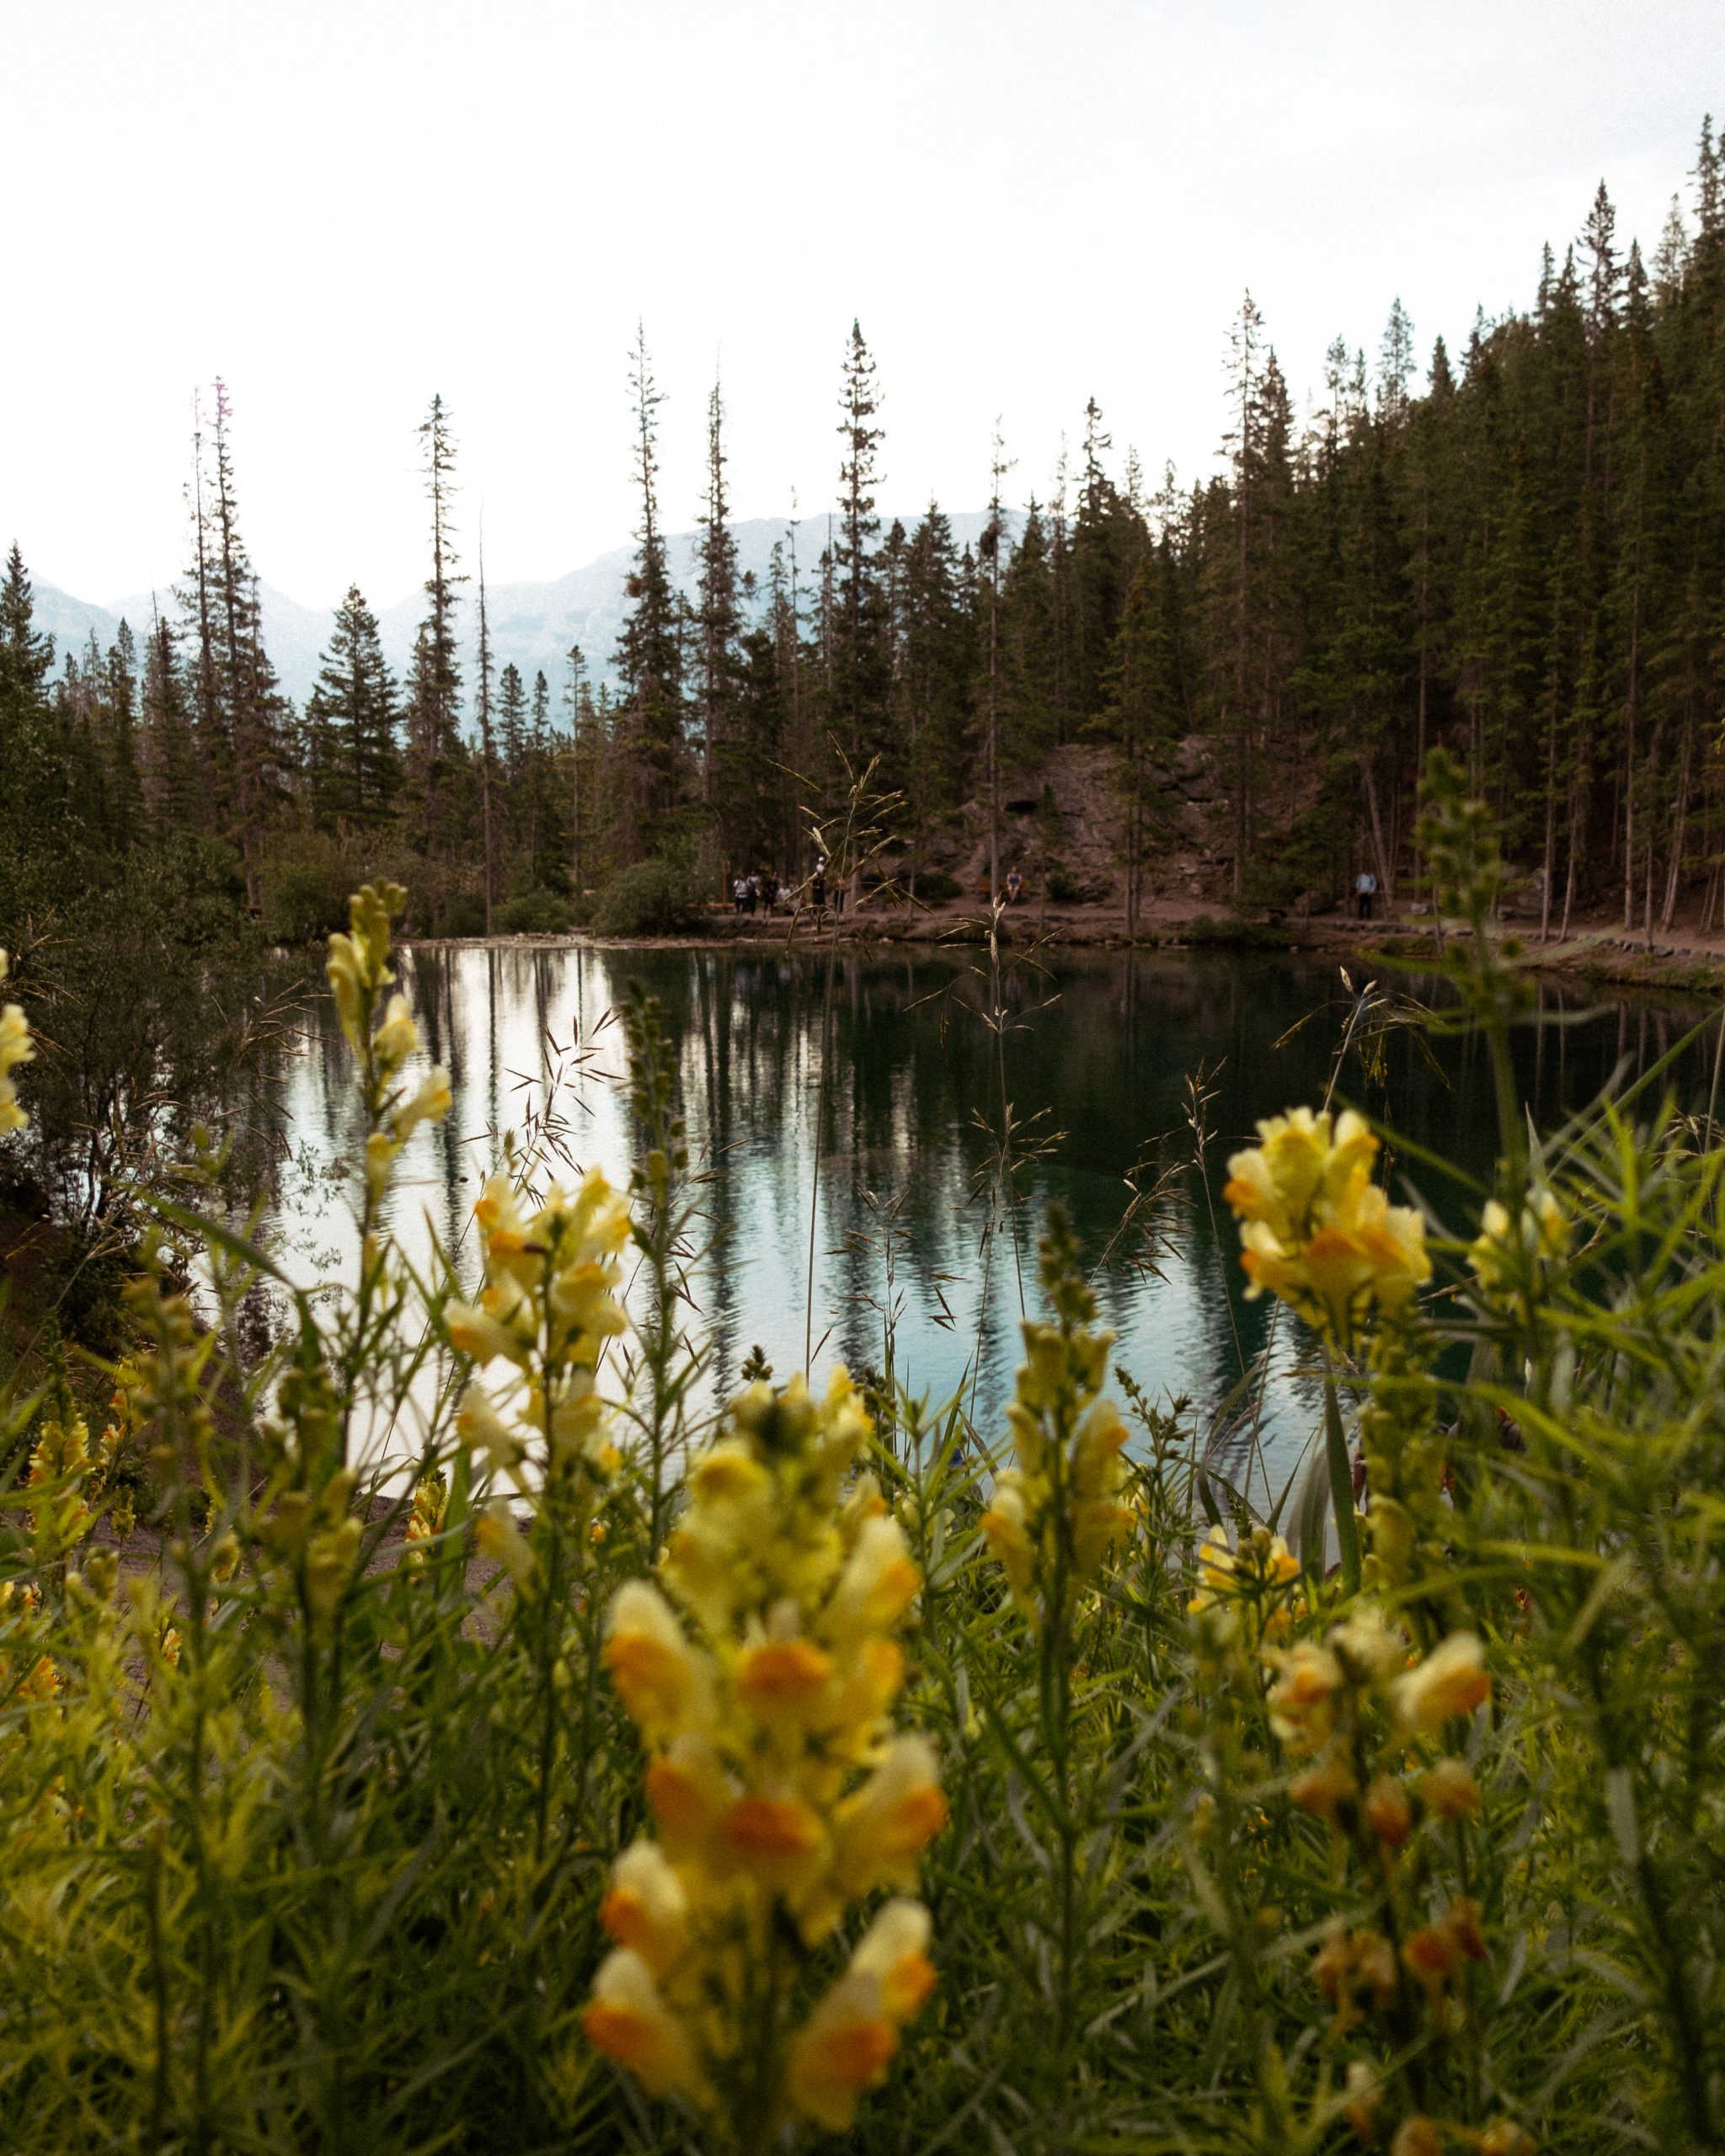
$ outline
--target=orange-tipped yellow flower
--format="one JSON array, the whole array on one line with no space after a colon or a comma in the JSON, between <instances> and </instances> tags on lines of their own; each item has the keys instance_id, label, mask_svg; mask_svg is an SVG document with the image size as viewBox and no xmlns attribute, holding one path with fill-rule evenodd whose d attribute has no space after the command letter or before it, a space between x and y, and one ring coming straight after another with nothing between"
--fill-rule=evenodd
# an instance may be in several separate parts
<instances>
[{"instance_id":1,"label":"orange-tipped yellow flower","mask_svg":"<svg viewBox=\"0 0 1725 2156\"><path fill-rule=\"evenodd\" d=\"M1307 1641L1271 1657L1280 1674L1267 1695L1272 1725L1279 1737L1296 1754L1310 1754L1319 1748L1333 1727L1333 1702L1347 1680L1338 1657L1326 1647Z\"/></svg>"},{"instance_id":2,"label":"orange-tipped yellow flower","mask_svg":"<svg viewBox=\"0 0 1725 2156\"><path fill-rule=\"evenodd\" d=\"M1447 1756L1439 1759L1419 1778L1417 1786L1420 1799L1429 1813L1439 1820L1452 1821L1466 1817L1478 1809L1482 1800L1480 1788L1472 1773L1461 1759Z\"/></svg>"},{"instance_id":3,"label":"orange-tipped yellow flower","mask_svg":"<svg viewBox=\"0 0 1725 2156\"><path fill-rule=\"evenodd\" d=\"M673 1967L688 1943L688 1897L681 1878L657 1844L640 1839L624 1851L613 1865L609 1889L601 1903L600 1921L606 1932L618 1945L635 1951L657 1981Z\"/></svg>"},{"instance_id":4,"label":"orange-tipped yellow flower","mask_svg":"<svg viewBox=\"0 0 1725 2156\"><path fill-rule=\"evenodd\" d=\"M1422 1216L1413 1209L1391 1206L1370 1177L1379 1142L1356 1113L1346 1110L1338 1119L1303 1107L1259 1123L1261 1145L1231 1156L1225 1196L1238 1219L1248 1295L1272 1291L1330 1338L1344 1346L1371 1304L1398 1309L1431 1274Z\"/></svg>"},{"instance_id":5,"label":"orange-tipped yellow flower","mask_svg":"<svg viewBox=\"0 0 1725 2156\"><path fill-rule=\"evenodd\" d=\"M707 1716L714 1678L710 1660L693 1647L662 1595L649 1583L630 1581L618 1593L609 1615L603 1659L626 1708L649 1741Z\"/></svg>"},{"instance_id":6,"label":"orange-tipped yellow flower","mask_svg":"<svg viewBox=\"0 0 1725 2156\"><path fill-rule=\"evenodd\" d=\"M476 1302L446 1305L444 1319L451 1346L481 1367L504 1364L501 1377L467 1387L457 1420L457 1433L496 1475L507 1476L524 1495L554 1490L589 1517L622 1462L611 1439L613 1407L600 1391L595 1374L606 1342L622 1330L620 1256L629 1233L628 1207L600 1172L589 1172L572 1195L558 1184L528 1216L506 1176L493 1176L473 1209L483 1256L484 1285Z\"/></svg>"},{"instance_id":7,"label":"orange-tipped yellow flower","mask_svg":"<svg viewBox=\"0 0 1725 2156\"><path fill-rule=\"evenodd\" d=\"M1491 1681L1481 1641L1472 1633L1455 1633L1445 1639L1418 1666L1396 1681L1391 1695L1397 1718L1409 1732L1428 1735L1439 1733L1448 1721L1471 1714L1491 1695Z\"/></svg>"},{"instance_id":8,"label":"orange-tipped yellow flower","mask_svg":"<svg viewBox=\"0 0 1725 2156\"><path fill-rule=\"evenodd\" d=\"M0 1135L25 1128L29 1118L18 1103L15 1082L10 1074L19 1065L35 1059L35 1051L24 1011L18 1004L9 1003L0 1008ZM5 951L0 951L0 980L6 979L8 960Z\"/></svg>"},{"instance_id":9,"label":"orange-tipped yellow flower","mask_svg":"<svg viewBox=\"0 0 1725 2156\"><path fill-rule=\"evenodd\" d=\"M852 2125L859 2097L883 2079L899 2047L899 2029L920 2009L935 1985L935 1972L925 1953L929 1931L928 1913L919 1903L898 1900L885 1904L852 1956L847 1970L824 1997L791 2047L788 2079L793 2101L804 2114L831 2131L844 2132Z\"/></svg>"},{"instance_id":10,"label":"orange-tipped yellow flower","mask_svg":"<svg viewBox=\"0 0 1725 2156\"><path fill-rule=\"evenodd\" d=\"M615 1865L601 1921L636 1964L607 1961L586 2023L590 2036L655 2092L676 2089L730 2121L738 2139L777 2130L793 2115L837 2127L889 2068L903 2022L921 2006L932 1983L927 1913L910 1901L891 1903L807 2020L798 2024L803 1968L856 1899L883 1887L914 1888L919 1855L947 1817L933 1752L922 1738L894 1736L889 1716L905 1671L899 1628L921 1587L901 1530L866 1476L845 1496L844 1481L868 1436L868 1417L842 1371L819 1399L798 1379L781 1390L756 1385L734 1401L720 1438L690 1469L686 1505L669 1540L656 1585L635 1580L621 1589L608 1614L604 1661L649 1753L644 1786L657 1839L636 1844ZM788 1919L802 1937L794 1949L784 1937Z\"/></svg>"},{"instance_id":11,"label":"orange-tipped yellow flower","mask_svg":"<svg viewBox=\"0 0 1725 2156\"><path fill-rule=\"evenodd\" d=\"M1015 1394L1006 1412L1013 1441L1014 1465L1001 1472L980 1526L1016 1602L1039 1626L1065 1622L1118 1543L1130 1533L1135 1515L1124 1499L1125 1428L1113 1401L1101 1396L1114 1336L1093 1327L1094 1301L1081 1277L1067 1268L1071 1253L1049 1243L1044 1247L1044 1281L1060 1315L1056 1323L1025 1320L1022 1327L1026 1358L1017 1371Z\"/></svg>"},{"instance_id":12,"label":"orange-tipped yellow flower","mask_svg":"<svg viewBox=\"0 0 1725 2156\"><path fill-rule=\"evenodd\" d=\"M593 1997L582 2018L588 2040L631 2071L652 2095L675 2092L698 2100L706 2091L689 2033L680 2018L670 2010L644 1959L626 1946L608 1956L595 1975Z\"/></svg>"}]
</instances>

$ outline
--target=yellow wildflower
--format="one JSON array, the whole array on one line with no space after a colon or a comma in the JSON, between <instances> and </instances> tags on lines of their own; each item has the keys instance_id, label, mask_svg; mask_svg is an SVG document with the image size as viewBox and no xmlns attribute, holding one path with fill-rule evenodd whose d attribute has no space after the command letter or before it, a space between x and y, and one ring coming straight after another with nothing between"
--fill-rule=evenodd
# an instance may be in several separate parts
<instances>
[{"instance_id":1,"label":"yellow wildflower","mask_svg":"<svg viewBox=\"0 0 1725 2156\"><path fill-rule=\"evenodd\" d=\"M1345 1759L1332 1754L1295 1778L1289 1785L1289 1795L1293 1802L1316 1817L1333 1822L1343 1806L1352 1802L1359 1794L1354 1773Z\"/></svg>"},{"instance_id":2,"label":"yellow wildflower","mask_svg":"<svg viewBox=\"0 0 1725 2156\"><path fill-rule=\"evenodd\" d=\"M1363 2141L1375 2137L1377 2111L1383 2095L1381 2079L1370 2064L1357 2058L1348 2063L1346 2078L1343 2116Z\"/></svg>"},{"instance_id":3,"label":"yellow wildflower","mask_svg":"<svg viewBox=\"0 0 1725 2156\"><path fill-rule=\"evenodd\" d=\"M1286 1651L1272 1651L1270 1659L1280 1673L1267 1695L1272 1726L1279 1737L1297 1755L1316 1753L1327 1737L1334 1721L1333 1700L1348 1680L1339 1659L1328 1648L1306 1641Z\"/></svg>"},{"instance_id":4,"label":"yellow wildflower","mask_svg":"<svg viewBox=\"0 0 1725 2156\"><path fill-rule=\"evenodd\" d=\"M1212 1524L1197 1552L1200 1585L1188 1604L1188 1614L1199 1614L1216 1604L1252 1599L1294 1583L1300 1570L1281 1535L1259 1528L1243 1539L1237 1551L1230 1542L1226 1529L1219 1524Z\"/></svg>"},{"instance_id":5,"label":"yellow wildflower","mask_svg":"<svg viewBox=\"0 0 1725 2156\"><path fill-rule=\"evenodd\" d=\"M1406 1634L1387 1622L1376 1605L1366 1605L1330 1630L1328 1643L1356 1683L1381 1684L1406 1668L1409 1650Z\"/></svg>"},{"instance_id":6,"label":"yellow wildflower","mask_svg":"<svg viewBox=\"0 0 1725 2156\"><path fill-rule=\"evenodd\" d=\"M1468 1261L1487 1295L1499 1298L1518 1285L1535 1280L1540 1268L1563 1257L1569 1240L1569 1225L1558 1200L1547 1187L1531 1192L1515 1221L1498 1199L1488 1200L1482 1213L1482 1232L1471 1246Z\"/></svg>"},{"instance_id":7,"label":"yellow wildflower","mask_svg":"<svg viewBox=\"0 0 1725 2156\"><path fill-rule=\"evenodd\" d=\"M1399 1849L1408 1837L1413 1827L1413 1807L1403 1783L1391 1775L1381 1775L1374 1779L1366 1793L1363 1807L1365 1819L1381 1843L1391 1849Z\"/></svg>"},{"instance_id":8,"label":"yellow wildflower","mask_svg":"<svg viewBox=\"0 0 1725 2156\"><path fill-rule=\"evenodd\" d=\"M464 1440L526 1490L525 1462L537 1460L544 1481L574 1480L589 1504L620 1463L609 1436L611 1411L594 1378L606 1342L624 1331L620 1257L630 1233L627 1202L597 1171L588 1173L573 1194L555 1183L540 1206L526 1219L506 1176L493 1176L474 1209L483 1256L485 1284L477 1304L451 1303L444 1319L452 1346L481 1366L505 1361L513 1370L490 1390L472 1383L464 1394L457 1428Z\"/></svg>"},{"instance_id":9,"label":"yellow wildflower","mask_svg":"<svg viewBox=\"0 0 1725 2156\"><path fill-rule=\"evenodd\" d=\"M914 1902L889 1904L830 1988L798 2025L798 1983L806 1961L855 1900L884 1887L914 1888L919 1855L947 1817L932 1749L921 1737L894 1735L889 1717L904 1675L904 1652L895 1636L921 1584L900 1529L868 1477L843 1492L870 1428L847 1375L839 1371L818 1401L803 1383L751 1386L733 1402L718 1438L691 1467L686 1507L669 1540L657 1583L629 1581L612 1601L602 1658L649 1755L643 1786L656 1836L633 1844L615 1864L601 1919L618 1948L601 1970L584 2025L590 2038L657 2094L676 2089L707 2110L776 2131L793 2116L847 2124L859 2095L887 2070L903 2024L932 1985L926 1913ZM511 1236L517 1225L499 1196L490 1232Z\"/></svg>"},{"instance_id":10,"label":"yellow wildflower","mask_svg":"<svg viewBox=\"0 0 1725 2156\"><path fill-rule=\"evenodd\" d=\"M1092 1582L1114 1546L1130 1532L1135 1514L1124 1498L1125 1428L1114 1401L1100 1397L1114 1336L1094 1328L1095 1301L1075 1263L1076 1254L1064 1233L1051 1233L1042 1246L1044 1287L1057 1314L1054 1323L1026 1319L1021 1327L1027 1357L1017 1370L1014 1397L1005 1412L1013 1438L1014 1465L1001 1472L980 1525L1016 1601L1039 1625L1066 1624L1078 1596Z\"/></svg>"},{"instance_id":11,"label":"yellow wildflower","mask_svg":"<svg viewBox=\"0 0 1725 2156\"><path fill-rule=\"evenodd\" d=\"M19 1065L35 1059L35 1051L27 1020L20 1006L8 1002L0 1008L0 1134L6 1134L27 1127L28 1117L18 1103L16 1087L11 1074ZM8 963L7 953L0 949L0 980L6 979Z\"/></svg>"},{"instance_id":12,"label":"yellow wildflower","mask_svg":"<svg viewBox=\"0 0 1725 2156\"><path fill-rule=\"evenodd\" d=\"M1436 1734L1449 1720L1470 1715L1491 1695L1491 1678L1485 1667L1483 1646L1476 1634L1464 1632L1450 1635L1419 1665L1397 1681L1391 1692L1397 1719L1407 1730L1420 1734Z\"/></svg>"},{"instance_id":13,"label":"yellow wildflower","mask_svg":"<svg viewBox=\"0 0 1725 2156\"><path fill-rule=\"evenodd\" d=\"M606 1932L621 1945L635 1951L657 1980L675 1965L688 1941L689 1901L682 1881L656 1842L638 1839L617 1860L611 1871L610 1887L601 1905L600 1920Z\"/></svg>"},{"instance_id":14,"label":"yellow wildflower","mask_svg":"<svg viewBox=\"0 0 1725 2156\"><path fill-rule=\"evenodd\" d=\"M1258 1123L1262 1145L1232 1155L1224 1195L1238 1218L1248 1296L1272 1291L1337 1342L1344 1346L1374 1299L1386 1309L1400 1308L1431 1273L1422 1216L1413 1209L1391 1206L1370 1176L1379 1143L1360 1117L1350 1109L1337 1118L1302 1107Z\"/></svg>"},{"instance_id":15,"label":"yellow wildflower","mask_svg":"<svg viewBox=\"0 0 1725 2156\"><path fill-rule=\"evenodd\" d=\"M1450 1983L1466 1961L1481 1961L1486 1958L1487 1948L1482 1927L1479 1905L1469 1897L1456 1897L1439 1921L1413 1932L1403 1946L1402 1957L1408 1968L1431 1995L1437 1995Z\"/></svg>"},{"instance_id":16,"label":"yellow wildflower","mask_svg":"<svg viewBox=\"0 0 1725 2156\"><path fill-rule=\"evenodd\" d=\"M850 2129L860 2095L882 2080L899 2047L899 2027L918 2011L935 1984L935 1973L924 1952L929 1933L928 1913L915 1901L895 1900L884 1905L852 1956L847 1970L823 1998L791 2048L788 2079L793 2100L803 2113L834 2132Z\"/></svg>"},{"instance_id":17,"label":"yellow wildflower","mask_svg":"<svg viewBox=\"0 0 1725 2156\"><path fill-rule=\"evenodd\" d=\"M1475 1776L1461 1759L1452 1757L1441 1758L1420 1777L1416 1785L1421 1801L1429 1813L1440 1820L1451 1821L1462 1817L1478 1809L1482 1796Z\"/></svg>"},{"instance_id":18,"label":"yellow wildflower","mask_svg":"<svg viewBox=\"0 0 1725 2156\"><path fill-rule=\"evenodd\" d=\"M711 1659L693 1646L659 1589L644 1582L631 1581L621 1588L610 1610L603 1659L626 1710L650 1742L664 1732L709 1720L714 1673Z\"/></svg>"},{"instance_id":19,"label":"yellow wildflower","mask_svg":"<svg viewBox=\"0 0 1725 2156\"><path fill-rule=\"evenodd\" d=\"M624 1946L609 1955L595 1976L594 1998L583 2014L583 2027L590 2042L629 2068L651 2095L661 2095L674 2091L697 2100L705 2093L692 2043L682 2020L668 2009L648 1965L638 1952Z\"/></svg>"},{"instance_id":20,"label":"yellow wildflower","mask_svg":"<svg viewBox=\"0 0 1725 2156\"><path fill-rule=\"evenodd\" d=\"M1535 2156L1536 2143L1516 2121L1502 2118L1486 2129L1477 2143L1481 2156Z\"/></svg>"}]
</instances>

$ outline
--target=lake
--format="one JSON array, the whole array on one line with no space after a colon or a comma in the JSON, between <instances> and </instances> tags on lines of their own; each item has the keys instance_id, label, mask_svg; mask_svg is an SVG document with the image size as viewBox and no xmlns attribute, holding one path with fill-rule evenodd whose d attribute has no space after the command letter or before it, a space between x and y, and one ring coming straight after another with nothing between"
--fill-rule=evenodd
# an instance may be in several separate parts
<instances>
[{"instance_id":1,"label":"lake","mask_svg":"<svg viewBox=\"0 0 1725 2156\"><path fill-rule=\"evenodd\" d=\"M605 1022L635 979L659 1000L678 1051L681 1102L704 1189L712 1248L692 1274L700 1317L713 1343L708 1396L733 1390L744 1358L758 1344L781 1378L803 1366L807 1337L817 1370L841 1356L857 1371L884 1367L882 1310L895 1310L897 1378L937 1402L958 1390L991 1429L1013 1380L1021 1301L1035 1309L1035 1233L1052 1199L1070 1208L1120 1361L1152 1396L1184 1394L1206 1410L1223 1396L1268 1337L1268 1306L1244 1300L1236 1234L1220 1198L1227 1157L1262 1114L1322 1099L1354 1001L1335 963L1230 951L1056 953L1045 969L1020 962L991 985L984 952L840 951L831 965L817 952L502 944L425 947L402 953L401 973L432 1056L450 1069L455 1108L445 1124L417 1134L401 1166L394 1224L409 1249L424 1251L434 1233L473 1263L468 1215L503 1133L553 1107L571 1158L623 1180L630 1157L621 1028ZM1520 1084L1541 1128L1589 1100L1620 1066L1637 1070L1679 1042L1706 1011L1547 986L1514 1041ZM295 1167L284 1182L285 1251L302 1279L351 1273L356 1241L345 1190L328 1172L353 1137L345 1052L328 1010L285 1075ZM1375 1071L1350 1054L1337 1093L1476 1173L1487 1172L1496 1148L1490 1083L1480 1042L1390 1030ZM1290 1469L1313 1424L1313 1388L1285 1322L1274 1341L1263 1449L1273 1482ZM1016 1243L995 1166L1003 1099L1021 1135ZM1204 1072L1206 1173L1196 1173L1188 1082ZM1680 1065L1682 1090L1705 1102L1712 1033ZM1384 991L1431 1001L1442 985L1379 971ZM1422 1177L1422 1187L1444 1217L1471 1230L1456 1193ZM1138 1214L1151 1237L1119 1237L1123 1213L1160 1182ZM817 1117L823 1117L811 1283L809 1255Z\"/></svg>"}]
</instances>

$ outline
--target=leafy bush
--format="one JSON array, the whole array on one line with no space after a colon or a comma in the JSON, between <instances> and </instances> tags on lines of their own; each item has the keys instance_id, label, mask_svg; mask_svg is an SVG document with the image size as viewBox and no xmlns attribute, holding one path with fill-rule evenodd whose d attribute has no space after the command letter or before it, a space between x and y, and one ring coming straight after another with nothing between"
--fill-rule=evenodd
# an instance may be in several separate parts
<instances>
[{"instance_id":1,"label":"leafy bush","mask_svg":"<svg viewBox=\"0 0 1725 2156\"><path fill-rule=\"evenodd\" d=\"M263 866L262 878L264 932L275 942L294 947L320 941L343 925L353 880L353 865L343 849L326 835L313 831L300 835L291 848L272 855Z\"/></svg>"},{"instance_id":2,"label":"leafy bush","mask_svg":"<svg viewBox=\"0 0 1725 2156\"><path fill-rule=\"evenodd\" d=\"M435 934L452 938L483 937L487 932L486 912L483 896L457 890L448 894L436 918Z\"/></svg>"},{"instance_id":3,"label":"leafy bush","mask_svg":"<svg viewBox=\"0 0 1725 2156\"><path fill-rule=\"evenodd\" d=\"M687 1287L703 1225L654 1006L624 1012L639 1161L626 1193L515 1150L476 1206L474 1300L446 1253L410 1270L387 1230L400 1150L450 1102L390 984L391 891L361 893L329 973L355 1065L358 1277L303 1294L215 1207L165 1206L128 1294L126 1353L83 1402L62 1365L8 1396L0 1444L12 1483L0 1524L0 2036L12 2148L780 2153L822 2127L879 2156L931 2148L1438 2156L1717 2149L1725 2133L1725 1247L1714 1128L1632 1097L1539 1145L1521 1119L1507 1038L1523 988L1487 934L1495 855L1442 769L1421 842L1446 912L1467 922L1448 960L1500 1081L1503 1157L1456 1237L1386 1194L1375 1134L1327 1107L1276 1118L1229 1165L1250 1287L1285 1304L1323 1402L1307 1469L1263 1516L1204 1453L1184 1402L1153 1406L1117 1364L1070 1233L1053 1221L1006 1434L888 1387L751 1381L719 1415L700 1415ZM29 1037L14 1011L0 1017L0 1128L17 1123ZM289 1315L280 1339L249 1347L236 1314L271 1278Z\"/></svg>"},{"instance_id":4,"label":"leafy bush","mask_svg":"<svg viewBox=\"0 0 1725 2156\"><path fill-rule=\"evenodd\" d=\"M943 904L963 896L963 887L959 881L946 871L937 868L918 869L916 877L916 893L918 899L930 904Z\"/></svg>"},{"instance_id":5,"label":"leafy bush","mask_svg":"<svg viewBox=\"0 0 1725 2156\"><path fill-rule=\"evenodd\" d=\"M566 932L572 924L572 909L569 899L542 888L510 899L495 910L495 925L500 932L509 934L555 934Z\"/></svg>"},{"instance_id":6,"label":"leafy bush","mask_svg":"<svg viewBox=\"0 0 1725 2156\"><path fill-rule=\"evenodd\" d=\"M686 873L678 866L660 857L634 863L617 873L601 887L593 908L592 924L597 933L616 936L656 936L676 933L690 926L695 917L695 899Z\"/></svg>"}]
</instances>

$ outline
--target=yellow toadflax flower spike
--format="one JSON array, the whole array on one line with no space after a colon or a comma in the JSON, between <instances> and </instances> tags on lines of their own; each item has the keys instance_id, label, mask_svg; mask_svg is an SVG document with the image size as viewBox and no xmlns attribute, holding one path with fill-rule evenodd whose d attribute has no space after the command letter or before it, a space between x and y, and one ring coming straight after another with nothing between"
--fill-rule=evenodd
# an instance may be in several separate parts
<instances>
[{"instance_id":1,"label":"yellow toadflax flower spike","mask_svg":"<svg viewBox=\"0 0 1725 2156\"><path fill-rule=\"evenodd\" d=\"M619 1591L608 1615L604 1662L649 1754L644 1787L657 1838L638 1840L616 1860L600 1919L617 1948L601 1968L584 2021L586 2036L654 2095L674 2095L708 2113L735 2144L760 2147L793 2116L840 2130L891 2064L903 2027L934 1985L927 1910L908 1897L887 1903L825 1993L810 2000L809 1961L856 1902L884 1888L914 1889L920 1856L948 1816L932 1746L889 1721L905 1662L897 1636L921 1585L902 1534L866 1475L844 1492L870 1428L847 1375L838 1371L820 1400L798 1379L779 1391L759 1384L734 1401L719 1438L692 1467L686 1502L654 1583L633 1580Z\"/></svg>"}]
</instances>

